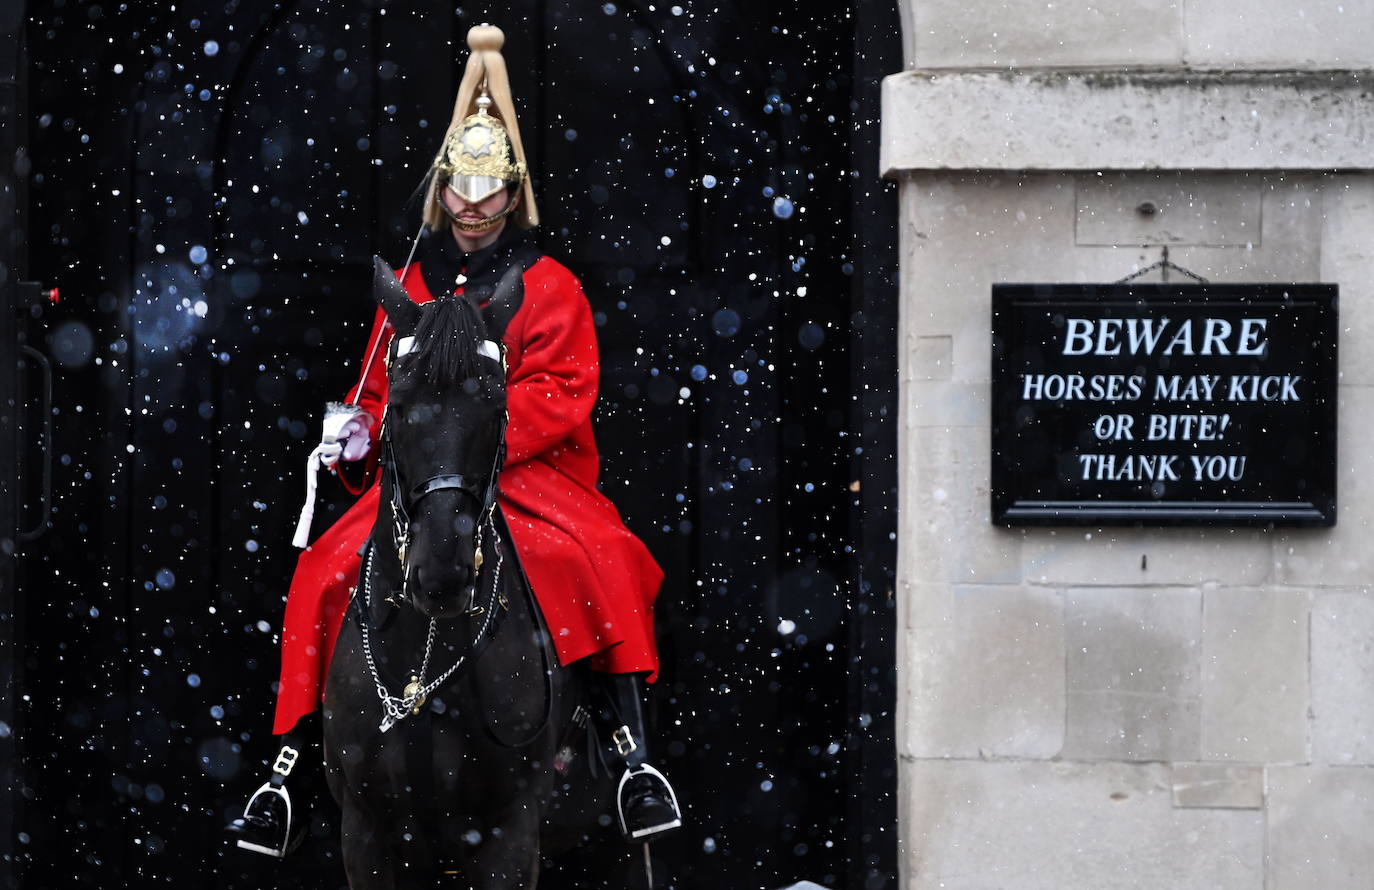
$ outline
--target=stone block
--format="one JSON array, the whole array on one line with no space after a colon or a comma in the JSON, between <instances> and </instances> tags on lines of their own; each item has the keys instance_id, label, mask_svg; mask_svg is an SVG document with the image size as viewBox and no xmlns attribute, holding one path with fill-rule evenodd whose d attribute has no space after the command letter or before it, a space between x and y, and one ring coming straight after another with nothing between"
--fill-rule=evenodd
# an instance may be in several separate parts
<instances>
[{"instance_id":1,"label":"stone block","mask_svg":"<svg viewBox=\"0 0 1374 890\"><path fill-rule=\"evenodd\" d=\"M1320 593L1313 605L1311 623L1311 647L1313 760L1319 764L1348 765L1374 765L1374 597L1367 591Z\"/></svg>"},{"instance_id":2,"label":"stone block","mask_svg":"<svg viewBox=\"0 0 1374 890\"><path fill-rule=\"evenodd\" d=\"M1367 101L1374 70L1311 71L961 71L917 70L888 76L883 83L880 170L885 177L913 171L1061 171L1181 169L1227 171L1368 171L1374 168L1374 142L1366 137L1374 125L1374 103Z\"/></svg>"},{"instance_id":3,"label":"stone block","mask_svg":"<svg viewBox=\"0 0 1374 890\"><path fill-rule=\"evenodd\" d=\"M920 761L902 765L902 794L905 807L906 888L910 890L1103 890L1204 890L1257 890L1262 885L1263 817L1259 811L1237 809L1180 809L1173 807L1171 770L1164 764L1149 764Z\"/></svg>"},{"instance_id":4,"label":"stone block","mask_svg":"<svg viewBox=\"0 0 1374 890\"><path fill-rule=\"evenodd\" d=\"M1200 759L1200 644L1202 625L1201 591L1194 589L1154 588L1086 588L1065 592L1065 637L1067 645L1067 721L1064 757L1085 760L1163 761Z\"/></svg>"},{"instance_id":5,"label":"stone block","mask_svg":"<svg viewBox=\"0 0 1374 890\"><path fill-rule=\"evenodd\" d=\"M906 647L907 699L901 751L917 757L1007 757L1050 758L1058 755L1063 746L1065 705L1063 604L1058 592L1017 586L972 586L916 585L910 593L916 601Z\"/></svg>"},{"instance_id":6,"label":"stone block","mask_svg":"<svg viewBox=\"0 0 1374 890\"><path fill-rule=\"evenodd\" d=\"M1310 598L1307 592L1288 588L1221 588L1203 590L1202 704L1202 757L1209 760L1232 760L1254 763L1308 762L1308 622Z\"/></svg>"},{"instance_id":7,"label":"stone block","mask_svg":"<svg viewBox=\"0 0 1374 890\"><path fill-rule=\"evenodd\" d=\"M1357 587L1369 584L1374 577L1374 547L1369 546L1370 533L1374 523L1374 449L1369 448L1369 418L1374 417L1374 387L1340 386L1338 390L1337 525L1333 528L1283 530L1275 540L1276 578L1280 583L1303 587ZM1342 326L1348 316L1361 314L1343 299Z\"/></svg>"},{"instance_id":8,"label":"stone block","mask_svg":"<svg viewBox=\"0 0 1374 890\"><path fill-rule=\"evenodd\" d=\"M1248 229L1252 242L1229 246L1177 244L1170 247L1170 260L1213 282L1306 282L1324 280L1322 274L1323 245L1322 187L1320 178L1291 173L1282 178L1243 173L1216 173L1191 176L1192 188L1207 198L1213 207L1232 205L1235 213L1243 216L1251 205L1251 198L1258 200L1260 212L1259 227L1235 222L1232 233L1214 236L1216 240L1226 240ZM1204 239L1208 237L1200 227L1191 231L1185 225L1179 229L1180 237ZM1132 173L1119 175L1122 182L1131 182L1142 177L1148 182L1154 178L1149 174ZM1131 186L1128 190L1136 194L1150 194L1149 188ZM1152 262L1160 258L1158 249L1145 252ZM1155 282L1162 279L1156 272L1139 280ZM1105 238L1109 233L1104 227L1091 236ZM1085 244L1080 250L1087 252L1103 248ZM1177 272L1171 280L1179 281Z\"/></svg>"},{"instance_id":9,"label":"stone block","mask_svg":"<svg viewBox=\"0 0 1374 890\"><path fill-rule=\"evenodd\" d=\"M1367 890L1371 885L1371 864L1374 860L1374 770L1354 767L1294 767L1270 767L1267 771L1267 837L1268 871L1265 890Z\"/></svg>"},{"instance_id":10,"label":"stone block","mask_svg":"<svg viewBox=\"0 0 1374 890\"><path fill-rule=\"evenodd\" d=\"M1118 65L1174 65L1182 62L1183 40L1183 0L1117 0L1111 3L1077 0L1046 3L1041 0L995 0L973 4L962 0L922 0L914 3L914 31L906 34L913 43L909 57L922 68L961 67L1020 67Z\"/></svg>"},{"instance_id":11,"label":"stone block","mask_svg":"<svg viewBox=\"0 0 1374 890\"><path fill-rule=\"evenodd\" d=\"M1326 69L1374 67L1374 4L1344 0L1305 0L1299 4L1282 0L1187 0L1186 63L1197 67L1313 68Z\"/></svg>"},{"instance_id":12,"label":"stone block","mask_svg":"<svg viewBox=\"0 0 1374 890\"><path fill-rule=\"evenodd\" d=\"M1209 763L1190 763L1172 765L1173 801L1176 808L1216 808L1257 809L1263 807L1264 793L1264 773L1261 767L1243 767Z\"/></svg>"},{"instance_id":13,"label":"stone block","mask_svg":"<svg viewBox=\"0 0 1374 890\"><path fill-rule=\"evenodd\" d=\"M910 458L899 467L900 510L902 515L902 541L909 558L910 573L902 578L932 582L994 584L1019 583L1021 571L1021 533L993 526L989 520L990 435L987 427L912 428L903 424L902 448L911 450Z\"/></svg>"},{"instance_id":14,"label":"stone block","mask_svg":"<svg viewBox=\"0 0 1374 890\"><path fill-rule=\"evenodd\" d=\"M916 336L910 339L907 365L910 369L910 380L940 381L950 379L953 355L952 337L948 335L933 335L929 336Z\"/></svg>"},{"instance_id":15,"label":"stone block","mask_svg":"<svg viewBox=\"0 0 1374 890\"><path fill-rule=\"evenodd\" d=\"M1207 582L1231 585L1256 585L1267 581L1271 572L1271 534L1261 529L1155 529L1109 528L1105 529L1037 529L1028 531L1022 544L1025 580L1032 583L1072 586L1109 585L1200 585Z\"/></svg>"},{"instance_id":16,"label":"stone block","mask_svg":"<svg viewBox=\"0 0 1374 890\"><path fill-rule=\"evenodd\" d=\"M1172 244L1169 259L1213 282L1302 282L1334 279L1323 277L1323 191L1320 177L1291 174L1281 177L1245 173L1190 174L1188 189L1201 194L1212 208L1231 206L1226 212L1245 217L1255 198L1259 203L1259 225L1254 227L1249 219L1231 222L1231 232L1208 236L1201 226L1190 230L1187 224L1153 235L1176 234L1182 238L1229 240L1248 230L1252 241L1237 245ZM1150 195L1148 184L1156 179L1151 173L1118 174L1118 182L1131 183L1143 178L1145 186L1125 185L1121 203L1128 204L1127 195ZM1122 238L1131 238L1125 222L1113 225L1090 227L1088 238L1106 240L1116 229ZM1117 246L1083 244L1084 232L1079 228L1080 253L1108 250L1119 255L1119 247L1133 244L1128 240ZM1161 257L1158 247L1140 251L1151 263ZM1162 274L1155 272L1138 280L1162 281ZM1117 278L1135 269L1123 269Z\"/></svg>"},{"instance_id":17,"label":"stone block","mask_svg":"<svg viewBox=\"0 0 1374 890\"><path fill-rule=\"evenodd\" d=\"M923 583L918 575L913 578L903 577L898 584L898 610L904 627L908 630L919 630L940 633L951 632L954 616L954 586L944 583Z\"/></svg>"},{"instance_id":18,"label":"stone block","mask_svg":"<svg viewBox=\"0 0 1374 890\"><path fill-rule=\"evenodd\" d=\"M907 397L903 403L906 415L916 427L980 427L986 430L990 422L990 385L986 383L974 383L931 381L909 383Z\"/></svg>"},{"instance_id":19,"label":"stone block","mask_svg":"<svg viewBox=\"0 0 1374 890\"><path fill-rule=\"evenodd\" d=\"M1260 179L1177 172L1165 173L1113 173L1105 175L1082 175L1075 178L1077 202L1076 243L1080 246L1155 245L1193 245L1241 247L1261 242L1261 186ZM1149 213L1142 212L1141 207L1150 207Z\"/></svg>"},{"instance_id":20,"label":"stone block","mask_svg":"<svg viewBox=\"0 0 1374 890\"><path fill-rule=\"evenodd\" d=\"M902 189L901 326L910 352L921 337L951 337L949 379L958 382L987 382L990 378L991 349L989 333L991 283L1014 275L1015 280L1059 280L1071 258L1074 199L1073 180L1066 176L957 175L920 178ZM1046 249L1046 245L1062 246L1062 250Z\"/></svg>"},{"instance_id":21,"label":"stone block","mask_svg":"<svg viewBox=\"0 0 1374 890\"><path fill-rule=\"evenodd\" d=\"M1374 239L1374 175L1327 176L1322 185L1320 244L1320 271L1317 280L1339 284L1341 302L1345 310L1341 314L1339 352L1341 381L1348 385L1371 385L1374 381L1374 313L1366 311L1352 311L1350 307L1374 306Z\"/></svg>"}]
</instances>

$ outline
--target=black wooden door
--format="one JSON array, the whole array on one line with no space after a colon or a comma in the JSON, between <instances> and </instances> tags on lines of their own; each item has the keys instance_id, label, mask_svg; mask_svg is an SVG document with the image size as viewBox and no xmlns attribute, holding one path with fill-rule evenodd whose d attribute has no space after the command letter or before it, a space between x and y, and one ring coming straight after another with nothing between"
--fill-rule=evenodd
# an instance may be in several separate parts
<instances>
[{"instance_id":1,"label":"black wooden door","mask_svg":"<svg viewBox=\"0 0 1374 890\"><path fill-rule=\"evenodd\" d=\"M896 295L875 263L892 209L873 180L874 85L896 46L896 13L884 7L607 3L405 4L191 3L155 10L55 0L32 9L34 164L31 232L36 267L62 271L66 304L48 326L81 325L91 348L68 350L58 377L58 513L33 589L22 743L29 796L56 820L29 819L25 871L34 886L170 883L190 877L227 887L342 885L336 852L326 838L279 867L219 848L216 829L273 753L269 727L282 601L294 558L289 542L321 406L351 384L371 314L364 285L373 252L401 263L418 218L411 198L447 122L467 27L482 20L501 24L543 218L539 242L581 277L599 325L603 372L598 420L604 487L667 571L659 612L664 672L651 700L660 762L681 789L689 827L654 847L660 886L773 888L808 879L827 886L880 887L895 879L890 731L890 457L882 459L891 381L874 377L852 343L886 343ZM544 886L620 886L643 865L616 846L551 871ZM348 503L335 492L315 530Z\"/></svg>"},{"instance_id":2,"label":"black wooden door","mask_svg":"<svg viewBox=\"0 0 1374 890\"><path fill-rule=\"evenodd\" d=\"M26 272L25 222L26 212L22 163L27 157L24 114L25 81L23 3L0 10L0 158L12 158L14 166L0 166L0 229L9 234L0 244L0 359L0 791L6 798L0 806L0 887L15 887L16 816L21 804L17 783L16 707L22 659L18 656L22 638L17 629L21 547L42 531L42 516L26 509L25 474L19 465L28 437L27 420L33 413L23 380L25 369L33 367L32 355L25 352L28 324L21 311L28 295L19 283Z\"/></svg>"}]
</instances>

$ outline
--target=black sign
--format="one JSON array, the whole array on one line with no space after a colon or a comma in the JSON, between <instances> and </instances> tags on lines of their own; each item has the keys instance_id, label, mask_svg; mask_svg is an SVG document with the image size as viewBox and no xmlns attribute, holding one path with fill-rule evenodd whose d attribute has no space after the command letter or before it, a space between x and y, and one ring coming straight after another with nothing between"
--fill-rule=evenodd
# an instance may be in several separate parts
<instances>
[{"instance_id":1,"label":"black sign","mask_svg":"<svg viewBox=\"0 0 1374 890\"><path fill-rule=\"evenodd\" d=\"M1336 514L1337 287L1333 285L1095 285L1051 284L993 286L992 431L992 521L1008 525L1334 525Z\"/></svg>"}]
</instances>

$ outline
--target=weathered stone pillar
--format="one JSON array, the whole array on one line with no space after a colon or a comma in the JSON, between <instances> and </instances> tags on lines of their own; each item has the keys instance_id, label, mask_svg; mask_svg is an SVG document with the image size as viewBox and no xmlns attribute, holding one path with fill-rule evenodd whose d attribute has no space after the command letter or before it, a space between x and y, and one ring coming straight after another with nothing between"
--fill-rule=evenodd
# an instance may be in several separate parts
<instances>
[{"instance_id":1,"label":"weathered stone pillar","mask_svg":"<svg viewBox=\"0 0 1374 890\"><path fill-rule=\"evenodd\" d=\"M898 721L904 885L909 888L1334 890L1374 885L1374 298L1374 4L1341 0L1095 0L904 0L907 69L885 83L883 171L901 182L900 692ZM1329 529L1001 529L989 517L990 286L996 282L1112 282L1158 259L1167 244L1171 260L1215 282L1326 282L1340 285L1338 525Z\"/></svg>"}]
</instances>

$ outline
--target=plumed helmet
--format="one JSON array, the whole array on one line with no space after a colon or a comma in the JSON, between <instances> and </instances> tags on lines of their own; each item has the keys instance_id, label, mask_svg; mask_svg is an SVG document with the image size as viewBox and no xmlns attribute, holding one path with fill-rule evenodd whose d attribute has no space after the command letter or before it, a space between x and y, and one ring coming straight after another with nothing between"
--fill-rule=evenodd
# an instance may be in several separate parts
<instances>
[{"instance_id":1,"label":"plumed helmet","mask_svg":"<svg viewBox=\"0 0 1374 890\"><path fill-rule=\"evenodd\" d=\"M424 222L434 231L444 226L447 216L440 189L448 188L473 204L506 188L516 187L522 199L479 224L454 223L472 231L488 228L509 213L521 227L529 228L539 223L504 60L500 51L504 43L504 32L492 25L477 25L469 30L467 41L471 51L460 86L454 112L434 164L424 207Z\"/></svg>"}]
</instances>

